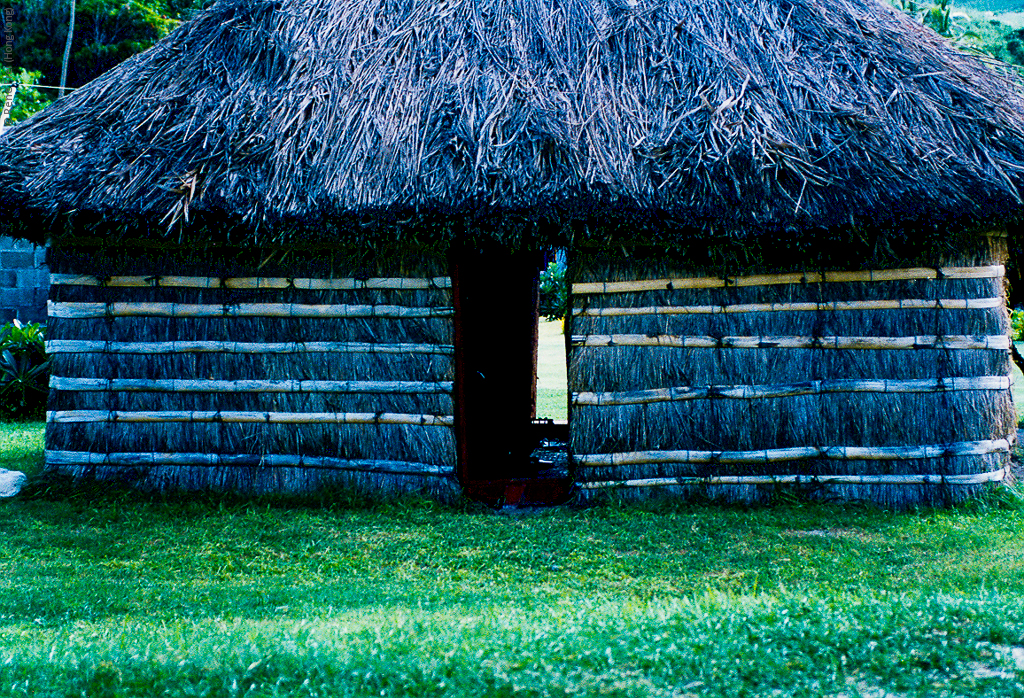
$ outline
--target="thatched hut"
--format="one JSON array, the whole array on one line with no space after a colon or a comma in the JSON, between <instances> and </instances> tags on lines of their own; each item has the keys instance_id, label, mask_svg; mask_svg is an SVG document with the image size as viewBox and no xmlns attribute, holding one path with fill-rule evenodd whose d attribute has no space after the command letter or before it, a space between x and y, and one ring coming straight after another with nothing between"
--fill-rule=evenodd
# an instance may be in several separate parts
<instances>
[{"instance_id":1,"label":"thatched hut","mask_svg":"<svg viewBox=\"0 0 1024 698\"><path fill-rule=\"evenodd\" d=\"M872 0L384 2L222 0L159 44L0 137L0 231L52 243L49 335L55 373L47 443L49 468L157 484L301 490L340 476L359 486L446 491L455 485L526 478L536 300L534 253L545 246L569 247L573 478L585 494L611 487L709 488L747 499L784 482L894 502L953 496L1005 476L1013 430L1003 274L1006 226L1019 219L1024 168L1024 104L1014 83L898 12Z\"/></svg>"}]
</instances>

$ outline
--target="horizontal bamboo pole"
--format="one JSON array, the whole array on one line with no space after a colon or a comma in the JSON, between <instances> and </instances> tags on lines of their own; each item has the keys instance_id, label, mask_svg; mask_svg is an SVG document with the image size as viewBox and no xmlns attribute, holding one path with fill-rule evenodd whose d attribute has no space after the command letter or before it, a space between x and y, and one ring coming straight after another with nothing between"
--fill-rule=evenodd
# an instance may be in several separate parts
<instances>
[{"instance_id":1,"label":"horizontal bamboo pole","mask_svg":"<svg viewBox=\"0 0 1024 698\"><path fill-rule=\"evenodd\" d=\"M301 393L305 394L326 393L365 394L428 394L451 393L453 382L379 381L270 380L203 380L181 379L127 379L81 378L50 376L50 389L77 392L150 392L239 393Z\"/></svg>"},{"instance_id":2,"label":"horizontal bamboo pole","mask_svg":"<svg viewBox=\"0 0 1024 698\"><path fill-rule=\"evenodd\" d=\"M740 304L732 305L677 306L609 307L576 309L572 312L579 317L608 317L654 315L705 315L774 312L823 312L869 310L945 310L1002 308L1006 301L1001 298L976 298L972 299L950 299L928 300L924 299L812 302Z\"/></svg>"},{"instance_id":3,"label":"horizontal bamboo pole","mask_svg":"<svg viewBox=\"0 0 1024 698\"><path fill-rule=\"evenodd\" d=\"M1000 278L1005 275L1005 268L1002 264L977 267L957 267L892 269L882 270L805 272L725 277L692 277L610 282L594 282L576 283L572 285L572 293L576 295L693 289L845 282L871 282L936 279L969 279Z\"/></svg>"},{"instance_id":4,"label":"horizontal bamboo pole","mask_svg":"<svg viewBox=\"0 0 1024 698\"><path fill-rule=\"evenodd\" d=\"M358 353L377 354L418 354L451 355L454 350L452 345L409 343L386 344L349 342L305 342L255 343L220 341L125 342L112 342L89 340L46 340L46 350L48 354L72 353L137 354L220 353L245 355L250 354Z\"/></svg>"},{"instance_id":5,"label":"horizontal bamboo pole","mask_svg":"<svg viewBox=\"0 0 1024 698\"><path fill-rule=\"evenodd\" d=\"M789 384L763 385L733 385L685 386L625 392L581 392L572 394L573 404L579 406L617 406L700 399L759 399L842 393L881 393L885 394L983 390L1000 391L1010 390L1011 380L1006 376L978 376L905 380L877 379L856 380L852 379L820 380Z\"/></svg>"},{"instance_id":6,"label":"horizontal bamboo pole","mask_svg":"<svg viewBox=\"0 0 1024 698\"><path fill-rule=\"evenodd\" d=\"M47 467L92 466L137 467L168 466L193 467L272 467L353 471L399 475L423 475L446 476L453 474L453 467L412 462L359 459L346 459L314 456L269 454L265 455L192 453L101 453L46 450L45 457Z\"/></svg>"},{"instance_id":7,"label":"horizontal bamboo pole","mask_svg":"<svg viewBox=\"0 0 1024 698\"><path fill-rule=\"evenodd\" d=\"M414 307L387 305L313 305L278 303L199 304L118 302L106 303L67 303L48 301L48 318L73 319L92 319L116 317L216 318L221 317L319 318L426 318L449 317L455 312L449 307Z\"/></svg>"},{"instance_id":8,"label":"horizontal bamboo pole","mask_svg":"<svg viewBox=\"0 0 1024 698\"><path fill-rule=\"evenodd\" d=\"M898 337L857 336L847 337L826 336L818 337L788 336L725 336L720 338L705 336L617 334L613 335L572 335L573 346L594 347L631 346L646 347L763 349L770 348L886 350L933 349L984 349L1009 350L1009 337L1005 335L974 336L970 335L925 335Z\"/></svg>"},{"instance_id":9,"label":"horizontal bamboo pole","mask_svg":"<svg viewBox=\"0 0 1024 698\"><path fill-rule=\"evenodd\" d=\"M929 459L957 456L971 456L1010 451L1011 438L914 446L868 447L842 446L820 447L799 447L743 451L706 451L692 450L624 452L620 453L579 455L574 458L576 465L584 467L611 467L629 465L646 465L676 463L691 464L758 464L818 459L841 461L854 460L875 460L879 461Z\"/></svg>"},{"instance_id":10,"label":"horizontal bamboo pole","mask_svg":"<svg viewBox=\"0 0 1024 698\"><path fill-rule=\"evenodd\" d=\"M230 277L226 278L187 276L123 276L101 277L90 275L50 274L51 285L126 287L144 287L261 290L277 290L293 288L300 290L416 290L447 289L451 287L451 279L447 277L417 278L369 278L365 279L347 278L326 279L318 278L254 277Z\"/></svg>"},{"instance_id":11,"label":"horizontal bamboo pole","mask_svg":"<svg viewBox=\"0 0 1024 698\"><path fill-rule=\"evenodd\" d=\"M657 478L614 480L578 483L582 489L594 489L628 487L646 487L680 485L765 485L788 484L844 484L867 485L975 485L1003 481L1007 475L1008 467L983 473L955 475L925 474L897 475L775 475L753 476L711 476L707 477L687 476L672 478Z\"/></svg>"},{"instance_id":12,"label":"horizontal bamboo pole","mask_svg":"<svg viewBox=\"0 0 1024 698\"><path fill-rule=\"evenodd\" d=\"M331 413L255 412L233 411L127 411L105 410L68 410L47 412L47 423L246 423L269 424L344 424L436 426L449 427L454 424L454 418L450 416L392 413Z\"/></svg>"}]
</instances>

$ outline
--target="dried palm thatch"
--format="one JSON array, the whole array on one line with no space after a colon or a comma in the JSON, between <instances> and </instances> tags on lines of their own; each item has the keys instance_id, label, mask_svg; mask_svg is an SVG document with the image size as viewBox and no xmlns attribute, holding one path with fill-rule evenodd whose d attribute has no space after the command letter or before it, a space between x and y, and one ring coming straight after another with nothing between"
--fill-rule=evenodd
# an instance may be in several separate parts
<instances>
[{"instance_id":1,"label":"dried palm thatch","mask_svg":"<svg viewBox=\"0 0 1024 698\"><path fill-rule=\"evenodd\" d=\"M303 492L338 484L385 493L416 491L447 497L454 493L451 290L446 284L444 259L424 252L397 251L382 258L340 250L320 255L282 254L280 260L265 259L257 277L233 255L212 259L188 250L150 256L123 247L56 251L50 255L56 283L52 285L48 329L52 368L47 437L47 467L74 475L126 481L143 488L225 489L247 492ZM415 313L364 312L381 308L411 310ZM295 309L328 311L312 314Z\"/></svg>"},{"instance_id":2,"label":"dried palm thatch","mask_svg":"<svg viewBox=\"0 0 1024 698\"><path fill-rule=\"evenodd\" d=\"M799 485L812 496L871 500L889 505L941 503L965 497L1006 476L1016 421L1009 388L1008 327L1000 240L982 236L939 267L900 269L901 258L876 271L775 274L709 278L704 270L664 255L580 254L576 260L569 383L574 399L572 446L585 496L613 487L642 492L653 486L744 501L769 499L778 487Z\"/></svg>"},{"instance_id":3,"label":"dried palm thatch","mask_svg":"<svg viewBox=\"0 0 1024 698\"><path fill-rule=\"evenodd\" d=\"M495 234L512 239L511 222L674 217L699 239L710 233L779 234L789 229L861 227L902 233L909 227L953 229L1017 213L1024 154L1024 111L1020 95L1009 81L888 6L871 0L542 0L430 1L223 0L147 52L122 65L0 138L0 220L35 240L47 234L33 214L69 215L76 229L133 229L143 237L178 236L189 230L248 242L275 243L307 236L334 237L339 230L400 227L406 236L425 235L424 223L455 217L464 223L501 213L506 220Z\"/></svg>"}]
</instances>

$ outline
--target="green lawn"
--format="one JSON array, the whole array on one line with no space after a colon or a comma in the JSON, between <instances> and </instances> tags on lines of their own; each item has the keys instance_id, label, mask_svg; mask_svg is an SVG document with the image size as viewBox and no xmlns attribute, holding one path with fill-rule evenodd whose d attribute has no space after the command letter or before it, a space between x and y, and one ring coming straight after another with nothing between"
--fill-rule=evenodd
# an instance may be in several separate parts
<instances>
[{"instance_id":1,"label":"green lawn","mask_svg":"<svg viewBox=\"0 0 1024 698\"><path fill-rule=\"evenodd\" d=\"M214 496L146 497L107 487L75 491L62 482L37 478L23 496L0 502L0 696L876 696L1024 696L1024 506L1012 491L957 509L893 513L869 507L790 504L752 509L662 503L639 507L610 501L600 506L506 513L468 504L443 506L427 501L372 502L338 492L317 502L247 501ZM41 454L40 427L6 426L24 437L0 441L6 462L37 463Z\"/></svg>"},{"instance_id":2,"label":"green lawn","mask_svg":"<svg viewBox=\"0 0 1024 698\"><path fill-rule=\"evenodd\" d=\"M541 321L539 325L537 397L537 417L567 420L567 372L564 339L561 321Z\"/></svg>"},{"instance_id":3,"label":"green lawn","mask_svg":"<svg viewBox=\"0 0 1024 698\"><path fill-rule=\"evenodd\" d=\"M31 476L41 473L43 468L44 431L45 423L37 421L20 421L16 422L0 422L0 468L22 471Z\"/></svg>"}]
</instances>

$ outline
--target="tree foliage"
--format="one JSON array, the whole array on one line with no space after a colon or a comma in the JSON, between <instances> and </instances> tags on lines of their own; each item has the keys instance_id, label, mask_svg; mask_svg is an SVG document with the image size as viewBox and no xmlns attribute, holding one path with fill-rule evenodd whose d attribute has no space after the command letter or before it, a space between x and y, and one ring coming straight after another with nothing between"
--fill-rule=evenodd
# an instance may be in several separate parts
<instances>
[{"instance_id":1,"label":"tree foliage","mask_svg":"<svg viewBox=\"0 0 1024 698\"><path fill-rule=\"evenodd\" d=\"M566 277L566 266L564 262L552 261L541 271L539 281L540 303L540 312L549 320L561 320L566 314L568 287Z\"/></svg>"},{"instance_id":2,"label":"tree foliage","mask_svg":"<svg viewBox=\"0 0 1024 698\"><path fill-rule=\"evenodd\" d=\"M29 87L19 87L16 92L11 112L5 125L17 123L50 104L53 100L37 88ZM0 105L5 101L8 91L7 86L14 82L23 85L38 84L41 78L39 71L29 71L22 69L13 69L6 66L0 66L0 86L4 86L3 94L0 98Z\"/></svg>"},{"instance_id":3,"label":"tree foliage","mask_svg":"<svg viewBox=\"0 0 1024 698\"><path fill-rule=\"evenodd\" d=\"M918 2L918 0L899 0L899 6L905 12L915 17L924 24L943 36L953 37L955 29L952 20L952 4L950 0L939 0L934 4L926 2Z\"/></svg>"},{"instance_id":4,"label":"tree foliage","mask_svg":"<svg viewBox=\"0 0 1024 698\"><path fill-rule=\"evenodd\" d=\"M203 0L77 0L71 59L68 68L68 87L76 87L84 84L133 55L150 47L195 10ZM10 27L13 33L13 56L18 68L39 72L43 84L58 85L69 13L69 0L22 0L13 6L14 10Z\"/></svg>"},{"instance_id":5,"label":"tree foliage","mask_svg":"<svg viewBox=\"0 0 1024 698\"><path fill-rule=\"evenodd\" d=\"M1024 29L1016 29L1000 21L995 15L963 10L955 7L952 0L890 0L899 8L939 34L950 39L954 45L963 50L995 59L1016 68L1020 73L1024 67Z\"/></svg>"}]
</instances>

